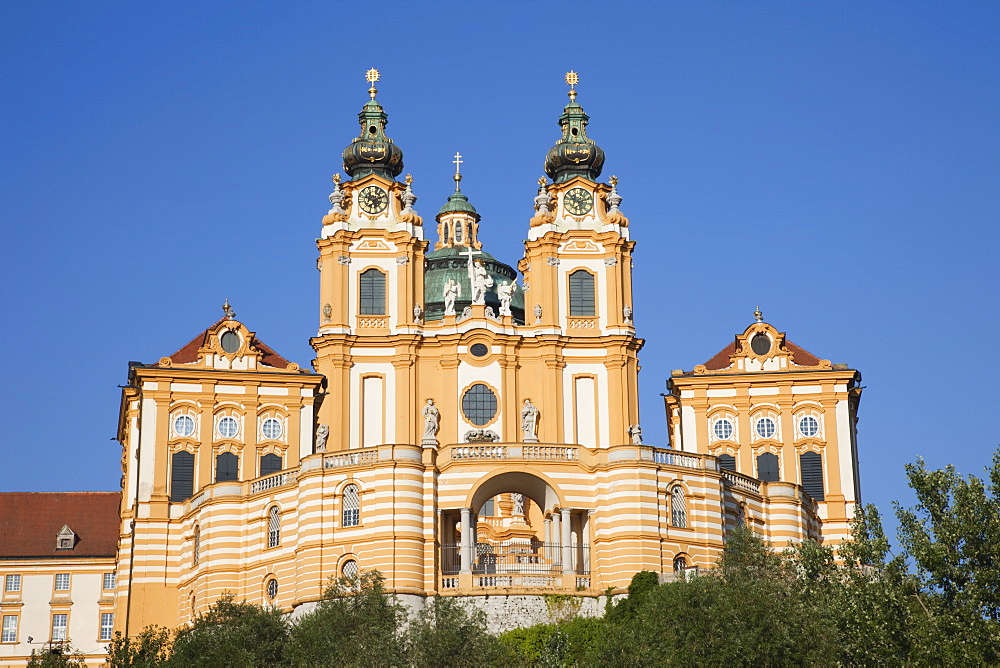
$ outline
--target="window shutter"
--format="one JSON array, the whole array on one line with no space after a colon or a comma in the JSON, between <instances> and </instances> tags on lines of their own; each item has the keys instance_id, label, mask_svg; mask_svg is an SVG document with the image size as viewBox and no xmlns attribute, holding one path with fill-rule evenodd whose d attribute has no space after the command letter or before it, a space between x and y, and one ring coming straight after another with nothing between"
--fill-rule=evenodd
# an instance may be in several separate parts
<instances>
[{"instance_id":1,"label":"window shutter","mask_svg":"<svg viewBox=\"0 0 1000 668\"><path fill-rule=\"evenodd\" d=\"M779 473L779 461L777 455L770 453L761 453L757 458L758 479L767 482L774 482L780 480Z\"/></svg>"},{"instance_id":2,"label":"window shutter","mask_svg":"<svg viewBox=\"0 0 1000 668\"><path fill-rule=\"evenodd\" d=\"M171 502L181 502L192 496L193 492L194 462L194 455L186 451L179 451L172 454L171 479Z\"/></svg>"},{"instance_id":3,"label":"window shutter","mask_svg":"<svg viewBox=\"0 0 1000 668\"><path fill-rule=\"evenodd\" d=\"M818 453L810 451L800 455L800 461L802 480L802 485L806 492L816 501L825 501L823 475L823 469L821 455Z\"/></svg>"},{"instance_id":4,"label":"window shutter","mask_svg":"<svg viewBox=\"0 0 1000 668\"><path fill-rule=\"evenodd\" d=\"M594 280L593 275L584 270L578 270L571 273L569 277L569 316L592 316L596 315Z\"/></svg>"},{"instance_id":5,"label":"window shutter","mask_svg":"<svg viewBox=\"0 0 1000 668\"><path fill-rule=\"evenodd\" d=\"M238 457L233 453L229 452L225 452L218 455L216 461L216 482L229 481L236 481L239 479L238 474Z\"/></svg>"},{"instance_id":6,"label":"window shutter","mask_svg":"<svg viewBox=\"0 0 1000 668\"><path fill-rule=\"evenodd\" d=\"M283 466L282 458L278 455L274 454L268 454L261 457L260 462L260 476L266 476L281 471Z\"/></svg>"},{"instance_id":7,"label":"window shutter","mask_svg":"<svg viewBox=\"0 0 1000 668\"><path fill-rule=\"evenodd\" d=\"M736 471L736 461L734 456L727 454L722 454L717 457L720 469L724 469L734 471Z\"/></svg>"},{"instance_id":8,"label":"window shutter","mask_svg":"<svg viewBox=\"0 0 1000 668\"><path fill-rule=\"evenodd\" d=\"M360 315L385 315L385 301L386 297L385 274L374 268L361 273L360 278Z\"/></svg>"}]
</instances>

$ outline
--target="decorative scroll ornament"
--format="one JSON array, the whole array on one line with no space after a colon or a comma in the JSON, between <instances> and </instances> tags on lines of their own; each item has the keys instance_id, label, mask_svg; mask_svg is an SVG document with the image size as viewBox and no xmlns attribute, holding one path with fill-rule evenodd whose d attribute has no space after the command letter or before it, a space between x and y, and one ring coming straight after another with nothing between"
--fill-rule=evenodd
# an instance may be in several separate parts
<instances>
[{"instance_id":1,"label":"decorative scroll ornament","mask_svg":"<svg viewBox=\"0 0 1000 668\"><path fill-rule=\"evenodd\" d=\"M500 442L500 436L494 430L475 429L467 432L464 436L464 442L469 443Z\"/></svg>"},{"instance_id":2,"label":"decorative scroll ornament","mask_svg":"<svg viewBox=\"0 0 1000 668\"><path fill-rule=\"evenodd\" d=\"M332 180L335 184L335 189L329 196L332 207L323 219L323 225L329 225L338 222L346 222L348 218L347 213L342 204L345 196L340 186L340 173L332 175Z\"/></svg>"},{"instance_id":3,"label":"decorative scroll ornament","mask_svg":"<svg viewBox=\"0 0 1000 668\"><path fill-rule=\"evenodd\" d=\"M337 257L339 264L344 265L349 265L350 263L350 256L340 255Z\"/></svg>"},{"instance_id":4,"label":"decorative scroll ornament","mask_svg":"<svg viewBox=\"0 0 1000 668\"><path fill-rule=\"evenodd\" d=\"M555 217L550 211L551 197L547 191L547 179L543 176L538 179L539 189L538 195L534 199L534 207L537 214L529 220L531 226L537 226L553 222Z\"/></svg>"},{"instance_id":5,"label":"decorative scroll ornament","mask_svg":"<svg viewBox=\"0 0 1000 668\"><path fill-rule=\"evenodd\" d=\"M622 201L622 197L618 193L616 188L618 181L617 176L612 176L609 180L611 189L606 197L606 201L608 205L608 213L603 219L604 224L613 224L627 227L629 223L628 218L623 215L619 210L619 206Z\"/></svg>"},{"instance_id":6,"label":"decorative scroll ornament","mask_svg":"<svg viewBox=\"0 0 1000 668\"><path fill-rule=\"evenodd\" d=\"M411 186L413 179L411 174L407 174L405 178L406 186L401 198L404 206L399 217L402 222L418 226L422 226L423 220L413 209L413 204L417 201L417 197L413 194Z\"/></svg>"}]
</instances>

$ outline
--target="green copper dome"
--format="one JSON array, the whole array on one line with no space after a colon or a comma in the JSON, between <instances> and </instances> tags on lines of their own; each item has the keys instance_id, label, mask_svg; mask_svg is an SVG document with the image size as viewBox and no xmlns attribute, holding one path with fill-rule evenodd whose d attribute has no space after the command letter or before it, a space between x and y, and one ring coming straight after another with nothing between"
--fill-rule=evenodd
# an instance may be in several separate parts
<instances>
[{"instance_id":1,"label":"green copper dome","mask_svg":"<svg viewBox=\"0 0 1000 668\"><path fill-rule=\"evenodd\" d=\"M472 292L467 270L468 254L468 246L450 246L429 253L425 256L424 301L425 321L441 320L444 316L444 286L451 278L461 285L461 295L455 302L456 312L460 315L465 307L471 305ZM485 296L486 306L493 308L494 313L499 313L500 303L496 288L504 282L513 282L517 275L514 269L485 252L473 251L475 260L482 260L488 274L493 278L493 286L488 289ZM523 292L520 288L512 294L511 311L515 322L524 324L524 305Z\"/></svg>"},{"instance_id":2,"label":"green copper dome","mask_svg":"<svg viewBox=\"0 0 1000 668\"><path fill-rule=\"evenodd\" d=\"M575 100L575 91L571 91L571 102L564 107L564 112L559 119L559 124L562 129L562 136L548 152L545 161L544 168L546 173L556 183L564 182L576 176L581 176L595 182L601 173L605 158L603 150L586 135L586 127L589 122L589 117Z\"/></svg>"},{"instance_id":3,"label":"green copper dome","mask_svg":"<svg viewBox=\"0 0 1000 668\"><path fill-rule=\"evenodd\" d=\"M469 202L468 198L460 191L456 190L448 199L439 211L439 215L442 214L456 212L466 212L474 215L478 217L478 213L473 205Z\"/></svg>"},{"instance_id":4,"label":"green copper dome","mask_svg":"<svg viewBox=\"0 0 1000 668\"><path fill-rule=\"evenodd\" d=\"M358 116L362 132L343 152L343 163L345 171L354 179L373 174L392 179L399 175L403 169L403 152L384 134L387 123L387 115L379 103L373 97L364 106Z\"/></svg>"}]
</instances>

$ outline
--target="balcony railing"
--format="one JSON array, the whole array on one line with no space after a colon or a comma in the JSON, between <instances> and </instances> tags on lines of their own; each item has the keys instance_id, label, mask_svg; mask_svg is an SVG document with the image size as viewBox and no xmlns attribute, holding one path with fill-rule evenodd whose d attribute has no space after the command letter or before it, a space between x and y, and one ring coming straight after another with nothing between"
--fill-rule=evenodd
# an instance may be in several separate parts
<instances>
[{"instance_id":1,"label":"balcony railing","mask_svg":"<svg viewBox=\"0 0 1000 668\"><path fill-rule=\"evenodd\" d=\"M564 569L562 545L555 543L503 544L479 542L475 547L475 560L472 566L472 573L477 576L505 577L518 582L518 585L504 585L492 584L480 586L554 586L563 573L575 573L581 576L590 575L590 562L589 545L573 546L569 567ZM441 565L443 577L457 575L461 569L461 545L450 544L441 546ZM529 584L529 576L537 576L536 584ZM551 585L544 585L543 581L552 581Z\"/></svg>"},{"instance_id":2,"label":"balcony railing","mask_svg":"<svg viewBox=\"0 0 1000 668\"><path fill-rule=\"evenodd\" d=\"M324 468L335 468L347 466L375 464L379 459L379 453L375 448L370 450L348 451L324 456L323 461Z\"/></svg>"}]
</instances>

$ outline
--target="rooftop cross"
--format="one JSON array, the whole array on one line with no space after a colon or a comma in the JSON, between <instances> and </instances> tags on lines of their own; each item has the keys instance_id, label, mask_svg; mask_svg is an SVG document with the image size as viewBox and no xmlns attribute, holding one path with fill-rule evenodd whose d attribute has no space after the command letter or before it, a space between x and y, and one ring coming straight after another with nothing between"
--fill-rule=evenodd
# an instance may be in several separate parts
<instances>
[{"instance_id":1,"label":"rooftop cross","mask_svg":"<svg viewBox=\"0 0 1000 668\"><path fill-rule=\"evenodd\" d=\"M377 93L377 90L374 85L379 79L379 72L376 68L372 68L367 71L365 76L367 81L371 84L369 91L370 97L374 100Z\"/></svg>"},{"instance_id":2,"label":"rooftop cross","mask_svg":"<svg viewBox=\"0 0 1000 668\"><path fill-rule=\"evenodd\" d=\"M465 161L461 160L462 155L456 151L455 158L452 162L456 165L456 171L454 177L456 184L456 193L461 189L459 185L462 178L460 171L460 165Z\"/></svg>"},{"instance_id":3,"label":"rooftop cross","mask_svg":"<svg viewBox=\"0 0 1000 668\"><path fill-rule=\"evenodd\" d=\"M576 96L575 85L579 84L579 75L574 71L568 71L565 76L565 81L570 87L569 95L571 102L575 102Z\"/></svg>"}]
</instances>

